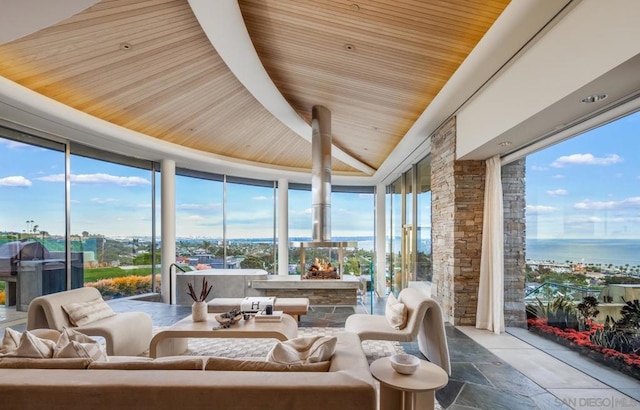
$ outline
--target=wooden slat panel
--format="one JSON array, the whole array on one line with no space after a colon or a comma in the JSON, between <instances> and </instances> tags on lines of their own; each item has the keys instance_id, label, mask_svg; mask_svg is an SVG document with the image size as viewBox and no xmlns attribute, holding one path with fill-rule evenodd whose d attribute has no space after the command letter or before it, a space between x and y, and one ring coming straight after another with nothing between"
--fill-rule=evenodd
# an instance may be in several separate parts
<instances>
[{"instance_id":1,"label":"wooden slat panel","mask_svg":"<svg viewBox=\"0 0 640 410\"><path fill-rule=\"evenodd\" d=\"M185 0L104 0L79 14L39 32L0 47L0 74L33 90L97 117L151 136L199 150L259 163L301 169L311 169L311 148L307 141L293 133L265 110L237 80L211 46ZM354 5L353 0L239 0L243 17L263 64L281 92L302 117L310 121L310 108L316 104L324 104L332 111L334 144L376 169L380 165L506 6L509 0L363 0ZM362 175L357 171L334 158L332 165L335 173ZM356 50L345 50L345 44L353 44ZM123 42L132 46L129 50L122 49Z\"/></svg>"},{"instance_id":2,"label":"wooden slat panel","mask_svg":"<svg viewBox=\"0 0 640 410\"><path fill-rule=\"evenodd\" d=\"M508 1L480 1L366 0L355 2L324 0L239 0L246 24L263 63L272 78L285 97L303 117L310 118L310 108L316 104L324 104L332 111L334 142L356 157L377 169L451 76L506 6ZM344 49L347 44L354 45L354 51Z\"/></svg>"}]
</instances>

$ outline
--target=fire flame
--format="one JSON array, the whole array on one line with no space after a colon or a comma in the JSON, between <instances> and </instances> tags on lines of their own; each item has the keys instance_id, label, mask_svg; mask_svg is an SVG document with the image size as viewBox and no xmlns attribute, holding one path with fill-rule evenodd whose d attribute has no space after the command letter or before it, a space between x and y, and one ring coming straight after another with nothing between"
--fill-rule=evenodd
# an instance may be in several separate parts
<instances>
[{"instance_id":1,"label":"fire flame","mask_svg":"<svg viewBox=\"0 0 640 410\"><path fill-rule=\"evenodd\" d=\"M315 258L314 263L315 266L321 271L325 271L332 270L331 264L322 259Z\"/></svg>"}]
</instances>

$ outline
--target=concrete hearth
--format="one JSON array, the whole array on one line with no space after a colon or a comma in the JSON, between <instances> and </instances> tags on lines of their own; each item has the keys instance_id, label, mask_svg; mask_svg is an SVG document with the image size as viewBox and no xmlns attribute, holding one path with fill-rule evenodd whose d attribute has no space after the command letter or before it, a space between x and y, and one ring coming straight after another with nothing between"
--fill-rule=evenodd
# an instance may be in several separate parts
<instances>
[{"instance_id":1,"label":"concrete hearth","mask_svg":"<svg viewBox=\"0 0 640 410\"><path fill-rule=\"evenodd\" d=\"M297 275L291 275L287 276L279 275L271 275L265 280L254 280L252 286L256 290L262 290L266 296L287 297L287 298L300 297L304 297L308 298L311 305L356 305L357 291L359 283L358 279L352 275L343 275L341 279L311 280L303 280Z\"/></svg>"},{"instance_id":2,"label":"concrete hearth","mask_svg":"<svg viewBox=\"0 0 640 410\"><path fill-rule=\"evenodd\" d=\"M188 283L193 283L196 293L200 293L203 276L213 288L207 300L215 298L243 298L247 296L273 296L283 298L308 298L311 305L356 305L357 301L358 278L352 275L343 275L342 279L308 280L302 280L299 275L269 275L266 271L258 269L209 269L176 274L176 305L189 305L193 302L187 293Z\"/></svg>"}]
</instances>

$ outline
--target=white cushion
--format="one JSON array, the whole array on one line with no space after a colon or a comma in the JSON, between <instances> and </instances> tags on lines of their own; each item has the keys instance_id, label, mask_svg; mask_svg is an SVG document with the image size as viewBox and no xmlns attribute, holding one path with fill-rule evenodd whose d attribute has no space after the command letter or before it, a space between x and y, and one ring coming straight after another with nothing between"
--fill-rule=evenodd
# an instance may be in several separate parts
<instances>
[{"instance_id":1,"label":"white cushion","mask_svg":"<svg viewBox=\"0 0 640 410\"><path fill-rule=\"evenodd\" d=\"M14 352L15 356L23 357L42 358L49 358L53 357L55 342L47 339L41 339L35 336L30 331L26 331L22 333L19 345Z\"/></svg>"},{"instance_id":2,"label":"white cushion","mask_svg":"<svg viewBox=\"0 0 640 410\"><path fill-rule=\"evenodd\" d=\"M2 340L2 345L0 348L0 354L6 354L14 352L17 348L20 343L21 333L10 328L5 328L4 336Z\"/></svg>"},{"instance_id":3,"label":"white cushion","mask_svg":"<svg viewBox=\"0 0 640 410\"><path fill-rule=\"evenodd\" d=\"M75 326L81 326L109 317L117 315L103 299L99 298L94 300L86 302L79 302L63 305L62 308L69 316L69 321Z\"/></svg>"},{"instance_id":4,"label":"white cushion","mask_svg":"<svg viewBox=\"0 0 640 410\"><path fill-rule=\"evenodd\" d=\"M54 349L54 358L87 358L96 361L107 361L107 356L104 347L95 340L81 333L69 328L64 328L58 341Z\"/></svg>"},{"instance_id":5,"label":"white cushion","mask_svg":"<svg viewBox=\"0 0 640 410\"><path fill-rule=\"evenodd\" d=\"M395 329L400 330L406 326L407 322L407 309L405 305L397 300L395 296L391 292L387 299L385 310L385 316L391 327Z\"/></svg>"},{"instance_id":6,"label":"white cushion","mask_svg":"<svg viewBox=\"0 0 640 410\"><path fill-rule=\"evenodd\" d=\"M330 360L333 355L337 341L335 336L317 336L313 337L302 337L276 343L267 355L267 361L285 364L299 364L321 362Z\"/></svg>"}]
</instances>

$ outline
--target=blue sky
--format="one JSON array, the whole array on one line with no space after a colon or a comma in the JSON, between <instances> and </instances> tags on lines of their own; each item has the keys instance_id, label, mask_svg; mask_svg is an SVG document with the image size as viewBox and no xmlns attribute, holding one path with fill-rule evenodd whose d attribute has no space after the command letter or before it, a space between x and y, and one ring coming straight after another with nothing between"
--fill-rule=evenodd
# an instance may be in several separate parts
<instances>
[{"instance_id":1,"label":"blue sky","mask_svg":"<svg viewBox=\"0 0 640 410\"><path fill-rule=\"evenodd\" d=\"M114 237L151 236L151 171L71 155L71 232L80 235L83 231ZM0 138L0 230L18 232L31 231L36 224L40 230L59 235L64 232L64 156L62 152L14 142ZM176 232L179 237L222 238L222 182L177 176L176 182ZM268 187L227 184L227 237L232 238L263 238L273 236L274 189ZM334 194L332 198L333 236L373 236L373 194ZM309 191L291 190L289 198L290 220L290 236L311 236L311 195ZM159 212L160 201L159 179L157 204Z\"/></svg>"},{"instance_id":2,"label":"blue sky","mask_svg":"<svg viewBox=\"0 0 640 410\"><path fill-rule=\"evenodd\" d=\"M638 133L640 126L640 112L530 155L527 159L527 234L529 238L640 238L640 175ZM72 156L71 210L73 234L79 234L83 231L114 237L150 236L151 205L150 192L151 183L149 171L76 156ZM62 234L64 230L64 156L62 152L0 139L0 230L18 232L32 230L34 225L51 234ZM176 191L176 214L177 236L222 238L222 186L220 182L178 177ZM227 214L229 238L248 238L271 237L273 228L273 189L269 187L243 186L229 183ZM332 199L332 236L371 236L373 232L373 196L369 194L333 194ZM311 236L311 192L290 190L289 199L290 236Z\"/></svg>"},{"instance_id":3,"label":"blue sky","mask_svg":"<svg viewBox=\"0 0 640 410\"><path fill-rule=\"evenodd\" d=\"M590 239L622 238L633 239L640 238L640 173L638 136L640 127L640 113L636 113L528 156L526 168L527 204L527 237L532 238L581 238Z\"/></svg>"}]
</instances>

